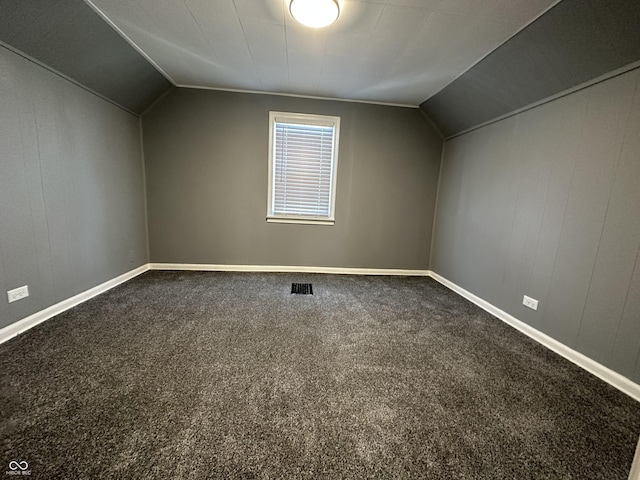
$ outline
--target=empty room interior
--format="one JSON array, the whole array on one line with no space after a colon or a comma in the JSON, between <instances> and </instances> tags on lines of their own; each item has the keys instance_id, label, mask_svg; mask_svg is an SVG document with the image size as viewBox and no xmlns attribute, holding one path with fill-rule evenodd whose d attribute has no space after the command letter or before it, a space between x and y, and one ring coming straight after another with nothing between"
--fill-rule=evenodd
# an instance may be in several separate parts
<instances>
[{"instance_id":1,"label":"empty room interior","mask_svg":"<svg viewBox=\"0 0 640 480\"><path fill-rule=\"evenodd\" d=\"M52 479L291 479L640 479L640 223L640 2L633 0L0 0L0 475Z\"/></svg>"}]
</instances>

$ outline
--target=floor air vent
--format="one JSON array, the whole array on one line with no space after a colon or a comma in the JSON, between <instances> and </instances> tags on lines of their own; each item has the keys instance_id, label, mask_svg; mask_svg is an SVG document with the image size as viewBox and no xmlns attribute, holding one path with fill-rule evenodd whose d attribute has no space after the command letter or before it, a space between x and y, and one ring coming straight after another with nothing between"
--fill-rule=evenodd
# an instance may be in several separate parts
<instances>
[{"instance_id":1,"label":"floor air vent","mask_svg":"<svg viewBox=\"0 0 640 480\"><path fill-rule=\"evenodd\" d=\"M291 292L291 294L294 294L313 295L312 284L310 283L292 283Z\"/></svg>"}]
</instances>

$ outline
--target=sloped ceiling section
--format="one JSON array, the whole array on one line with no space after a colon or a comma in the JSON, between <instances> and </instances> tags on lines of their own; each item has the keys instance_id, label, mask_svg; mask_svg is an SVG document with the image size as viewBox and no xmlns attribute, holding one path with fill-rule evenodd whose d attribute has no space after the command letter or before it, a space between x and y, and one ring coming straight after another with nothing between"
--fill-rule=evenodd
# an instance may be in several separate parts
<instances>
[{"instance_id":1,"label":"sloped ceiling section","mask_svg":"<svg viewBox=\"0 0 640 480\"><path fill-rule=\"evenodd\" d=\"M563 0L442 90L421 104L421 108L436 124L445 136L449 137L555 95L640 60L640 0Z\"/></svg>"},{"instance_id":2,"label":"sloped ceiling section","mask_svg":"<svg viewBox=\"0 0 640 480\"><path fill-rule=\"evenodd\" d=\"M551 6L558 0L341 0L342 8L339 19L329 27L316 30L301 26L289 13L289 0L85 0L97 8L141 49L179 86L279 93L411 106L418 105Z\"/></svg>"},{"instance_id":3,"label":"sloped ceiling section","mask_svg":"<svg viewBox=\"0 0 640 480\"><path fill-rule=\"evenodd\" d=\"M33 58L120 106L139 115L165 91L171 87L171 83L82 0L0 0L0 41Z\"/></svg>"}]
</instances>

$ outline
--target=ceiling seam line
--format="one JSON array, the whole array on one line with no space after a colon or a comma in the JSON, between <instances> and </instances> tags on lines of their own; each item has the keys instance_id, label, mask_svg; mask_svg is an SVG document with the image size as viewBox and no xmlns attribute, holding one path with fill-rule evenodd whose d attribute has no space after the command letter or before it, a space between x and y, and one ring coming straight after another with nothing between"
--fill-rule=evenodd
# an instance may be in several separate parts
<instances>
[{"instance_id":1,"label":"ceiling seam line","mask_svg":"<svg viewBox=\"0 0 640 480\"><path fill-rule=\"evenodd\" d=\"M220 59L218 58L216 54L214 45L212 45L201 26L188 4L188 0L184 0L184 4L186 8L197 27L201 35L207 44L208 44L211 51L215 58L217 63L220 63Z\"/></svg>"},{"instance_id":2,"label":"ceiling seam line","mask_svg":"<svg viewBox=\"0 0 640 480\"><path fill-rule=\"evenodd\" d=\"M289 49L287 29L286 16L285 7L288 0L282 0L283 4L283 24L285 39L285 50L287 65L287 77L288 89L291 90L291 77L290 72L289 53Z\"/></svg>"},{"instance_id":3,"label":"ceiling seam line","mask_svg":"<svg viewBox=\"0 0 640 480\"><path fill-rule=\"evenodd\" d=\"M256 77L259 83L263 88L262 80L259 74L253 54L251 48L247 39L246 33L237 7L236 0L232 1L234 7L243 36L247 50L248 50Z\"/></svg>"}]
</instances>

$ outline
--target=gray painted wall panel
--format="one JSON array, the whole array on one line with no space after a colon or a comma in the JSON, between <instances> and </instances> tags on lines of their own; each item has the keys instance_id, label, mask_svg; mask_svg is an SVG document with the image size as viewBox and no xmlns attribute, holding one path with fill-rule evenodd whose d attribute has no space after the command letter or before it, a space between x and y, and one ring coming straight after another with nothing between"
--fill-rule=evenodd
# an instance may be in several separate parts
<instances>
[{"instance_id":1,"label":"gray painted wall panel","mask_svg":"<svg viewBox=\"0 0 640 480\"><path fill-rule=\"evenodd\" d=\"M621 317L627 292L623 289L619 288L620 284L627 284L631 281L637 250L640 243L640 222L627 222L633 212L627 209L629 202L636 207L636 212L640 206L639 197L631 190L616 193L615 198L609 198L603 227L600 238L595 265L585 308L582 316L578 344L580 349L596 360L605 357L612 349L617 332L610 328L610 319Z\"/></svg>"},{"instance_id":2,"label":"gray painted wall panel","mask_svg":"<svg viewBox=\"0 0 640 480\"><path fill-rule=\"evenodd\" d=\"M0 0L0 40L32 57L127 109L139 114L164 92L171 87L171 83L101 18L83 0L57 0L53 2L38 0Z\"/></svg>"},{"instance_id":3,"label":"gray painted wall panel","mask_svg":"<svg viewBox=\"0 0 640 480\"><path fill-rule=\"evenodd\" d=\"M534 234L537 238L533 265L531 267L528 295L540 301L538 312L534 312L521 305L521 296L510 299L519 318L538 329L542 329L542 320L547 309L549 288L556 260L575 162L577 157L576 152L579 145L584 115L586 111L585 95L580 93L573 96L556 101L540 109L546 116L552 134L538 139L538 148L542 148L541 157L551 150L548 171L542 171L541 176L547 180L546 191L543 204L543 215L540 230Z\"/></svg>"},{"instance_id":4,"label":"gray painted wall panel","mask_svg":"<svg viewBox=\"0 0 640 480\"><path fill-rule=\"evenodd\" d=\"M21 79L29 84L28 88L21 88L16 84L13 91L20 94L14 97L20 114L12 119L19 122L19 136L21 144L21 151L27 177L27 192L29 201L32 230L32 240L35 246L40 285L39 289L42 293L41 300L45 306L54 303L55 299L53 289L54 281L50 258L49 231L46 214L46 209L41 177L40 154L40 148L39 143L32 140L37 137L36 117L34 114L35 96L29 94L34 88L33 80ZM15 127L8 130L15 133ZM20 80L14 77L14 81Z\"/></svg>"},{"instance_id":5,"label":"gray painted wall panel","mask_svg":"<svg viewBox=\"0 0 640 480\"><path fill-rule=\"evenodd\" d=\"M382 268L427 269L442 141L418 110L344 102L185 89L175 89L143 117L143 125L147 182L151 261L159 262L230 264L295 265ZM341 116L340 146L336 206L336 224L332 226L275 224L266 222L268 151L268 114L270 110L334 115Z\"/></svg>"},{"instance_id":6,"label":"gray painted wall panel","mask_svg":"<svg viewBox=\"0 0 640 480\"><path fill-rule=\"evenodd\" d=\"M639 249L636 261L634 275L629 287L622 319L618 333L614 350L614 357L615 365L621 365L620 370L625 375L632 370L632 366L633 353L640 342L640 335L638 332L638 325L640 323L640 251ZM640 352L635 356L635 369L632 378L640 378Z\"/></svg>"},{"instance_id":7,"label":"gray painted wall panel","mask_svg":"<svg viewBox=\"0 0 640 480\"><path fill-rule=\"evenodd\" d=\"M563 0L526 28L510 39L441 91L423 103L421 107L447 137L552 96L629 64L640 60L640 3L636 0Z\"/></svg>"},{"instance_id":8,"label":"gray painted wall panel","mask_svg":"<svg viewBox=\"0 0 640 480\"><path fill-rule=\"evenodd\" d=\"M465 156L466 137L457 142L443 145L443 157L448 159L446 176L442 170L438 186L437 206L435 224L439 227L434 229L432 237L432 253L440 238L440 231L457 231L459 227L456 223L456 219L464 217L456 215L458 211L464 208L464 203L460 198L465 191L462 187L464 170L462 166ZM450 243L450 248L444 249L439 249L438 261L450 266L454 276L459 269L456 263L459 258L453 252L464 254L465 250L461 248L459 236L452 236L447 239ZM453 213L441 217L437 217L438 210ZM431 255L429 260L432 268L435 258Z\"/></svg>"},{"instance_id":9,"label":"gray painted wall panel","mask_svg":"<svg viewBox=\"0 0 640 480\"><path fill-rule=\"evenodd\" d=\"M502 255L504 262L501 274L501 282L495 285L506 299L510 300L509 309L517 309L521 303L518 298L519 294L528 287L532 265L534 261L537 238L534 232L539 231L544 212L544 194L546 193L545 176L540 174L544 167L548 167L550 148L549 144L539 145L539 139L550 133L552 127L540 112L532 112L530 125L517 124L516 133L511 140L514 146L511 158L517 159L517 166L511 187L515 192L511 199L506 199L505 206L511 213L504 225L506 244L505 251ZM536 156L534 152L542 147L541 156Z\"/></svg>"},{"instance_id":10,"label":"gray painted wall panel","mask_svg":"<svg viewBox=\"0 0 640 480\"><path fill-rule=\"evenodd\" d=\"M517 193L513 180L518 171L507 163L497 162L486 168L490 159L511 159L512 144L509 140L514 133L515 123L508 120L504 123L505 141L500 143L498 135L489 135L490 140L475 150L474 132L462 138L460 142L448 142L445 149L445 158L452 162L442 174L438 203L440 212L452 212L438 217L434 234L435 247L442 241L452 244L452 248L441 252L451 264L456 266L452 273L456 278L451 280L461 285L470 284L477 285L479 289L476 293L484 297L492 298L497 288L495 283L483 281L487 276L487 269L492 271L493 278L502 274L498 270L497 258L501 258L505 251L505 233L504 226L511 214ZM450 229L458 231L468 219L473 222L474 235L452 235L445 239L442 234ZM484 192L480 191L475 187L493 179L502 179L495 183L495 190ZM466 271L470 276L457 276L457 272L463 271L464 265L473 266ZM481 160L474 162L466 162L472 152ZM486 215L485 211L492 211L497 213L490 217Z\"/></svg>"},{"instance_id":11,"label":"gray painted wall panel","mask_svg":"<svg viewBox=\"0 0 640 480\"><path fill-rule=\"evenodd\" d=\"M633 278L640 246L640 221L628 221L640 212L640 169L637 165L640 157L640 91L640 75L636 75L635 98L631 105L630 116L627 120L624 136L619 143L620 151L617 160L614 183L608 205L590 290L582 320L578 346L595 360L604 358L612 351L615 364L628 374L633 371L631 359L637 353L637 346L640 342L640 330L636 328L640 323L640 305L637 298L640 292L640 285ZM621 318L619 329L613 329L610 324L612 318ZM636 286L629 288L619 288L626 284Z\"/></svg>"},{"instance_id":12,"label":"gray painted wall panel","mask_svg":"<svg viewBox=\"0 0 640 480\"><path fill-rule=\"evenodd\" d=\"M147 262L144 210L143 170L140 152L139 119L79 87L5 49L0 48L0 210L0 285L3 289L0 311L0 328ZM6 302L5 290L28 284L31 295L26 299L10 304Z\"/></svg>"},{"instance_id":13,"label":"gray painted wall panel","mask_svg":"<svg viewBox=\"0 0 640 480\"><path fill-rule=\"evenodd\" d=\"M477 266L477 273L469 280L481 284L481 294L492 298L496 292L497 285L484 281L485 274L495 278L501 275L497 260L504 252L505 225L509 223L512 216L517 194L517 190L513 188L515 184L514 177L516 170L506 163L497 161L489 168L483 168L481 162L474 163L473 167L466 165L467 168L471 168L471 175L467 175L467 187L470 193L469 204L469 210L478 225L477 235L473 238L468 237L464 240L470 248L471 255L465 256L465 261ZM491 136L491 140L485 144L485 148L479 149L478 154L483 159L496 158L500 159L511 158L513 151L513 143L509 141L502 142L495 136ZM472 185L487 183L491 179L497 179L496 188L487 195L479 195ZM509 137L516 134L517 124L509 127ZM496 212L496 216L488 217L484 214L487 210ZM511 199L505 202L504 198Z\"/></svg>"},{"instance_id":14,"label":"gray painted wall panel","mask_svg":"<svg viewBox=\"0 0 640 480\"><path fill-rule=\"evenodd\" d=\"M633 352L640 341L640 335L638 332L638 324L640 324L640 249L636 261L636 265L633 278L629 288L624 311L614 350L614 365L621 365L619 371L631 378L640 378L640 354L636 354L635 370L632 376L627 372L631 372L631 360L633 356Z\"/></svg>"},{"instance_id":15,"label":"gray painted wall panel","mask_svg":"<svg viewBox=\"0 0 640 480\"><path fill-rule=\"evenodd\" d=\"M550 286L547 314L544 319L546 332L567 345L575 345L597 254L621 140L632 99L635 80L634 75L624 75L591 88L580 145L571 183L559 247Z\"/></svg>"},{"instance_id":16,"label":"gray painted wall panel","mask_svg":"<svg viewBox=\"0 0 640 480\"><path fill-rule=\"evenodd\" d=\"M625 303L619 327L616 333L615 342L612 349L612 368L624 375L630 378L640 378L640 356L637 352L640 341L640 330L637 325L640 325L640 248L636 255L634 273L626 292Z\"/></svg>"},{"instance_id":17,"label":"gray painted wall panel","mask_svg":"<svg viewBox=\"0 0 640 480\"><path fill-rule=\"evenodd\" d=\"M640 325L636 258L640 242L640 192L637 187L640 179L640 145L637 134L640 124L637 86L640 79L640 70L635 70L579 92L447 141L442 169L431 264L433 270L536 328L636 381L640 379L637 362L640 351ZM497 256L486 227L502 227ZM540 300L539 310L535 312L520 305L524 294Z\"/></svg>"},{"instance_id":18,"label":"gray painted wall panel","mask_svg":"<svg viewBox=\"0 0 640 480\"><path fill-rule=\"evenodd\" d=\"M42 304L37 294L42 287L38 269L36 241L36 236L32 222L26 221L31 215L32 209L29 199L29 163L23 160L24 131L15 129L25 126L28 121L20 107L21 103L31 101L22 93L14 94L21 85L21 80L12 76L13 66L9 58L0 55L0 113L0 145L2 149L2 175L0 175L0 206L0 247L4 289L2 301L7 315L13 314L22 317L35 310ZM35 294L25 300L9 305L4 292L31 282ZM6 317L4 315L0 326L4 326ZM14 275L9 275L10 271L19 273Z\"/></svg>"}]
</instances>

